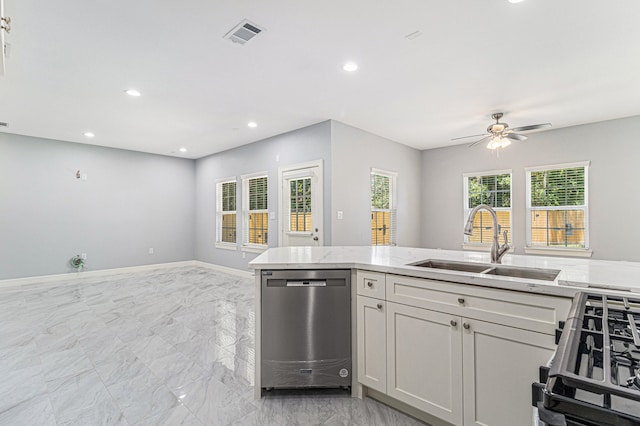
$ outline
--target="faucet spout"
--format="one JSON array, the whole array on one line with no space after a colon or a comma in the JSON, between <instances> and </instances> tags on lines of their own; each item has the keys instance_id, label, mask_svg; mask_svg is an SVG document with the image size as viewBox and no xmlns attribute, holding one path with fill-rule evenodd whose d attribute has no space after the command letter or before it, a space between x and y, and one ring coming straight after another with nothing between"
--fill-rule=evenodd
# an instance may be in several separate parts
<instances>
[{"instance_id":1,"label":"faucet spout","mask_svg":"<svg viewBox=\"0 0 640 426\"><path fill-rule=\"evenodd\" d=\"M507 237L507 231L504 231L504 239L505 243L501 246L498 240L499 228L497 215L494 209L488 205L484 204L480 204L472 209L470 213L464 228L464 234L471 235L473 230L473 221L476 215L479 210L485 210L489 212L492 218L493 226L493 238L491 250L491 263L500 264L502 258L510 248Z\"/></svg>"}]
</instances>

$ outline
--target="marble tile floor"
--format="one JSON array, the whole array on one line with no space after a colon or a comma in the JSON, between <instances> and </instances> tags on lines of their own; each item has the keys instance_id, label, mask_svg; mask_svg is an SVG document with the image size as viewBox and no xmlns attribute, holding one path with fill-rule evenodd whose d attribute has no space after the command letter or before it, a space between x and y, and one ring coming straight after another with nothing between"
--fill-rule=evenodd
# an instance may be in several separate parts
<instances>
[{"instance_id":1,"label":"marble tile floor","mask_svg":"<svg viewBox=\"0 0 640 426\"><path fill-rule=\"evenodd\" d=\"M361 400L333 392L316 394L278 393L256 401L253 397L255 351L253 279L236 276L201 267L176 267L70 281L0 288L0 425L303 425L419 425L423 423L368 398Z\"/></svg>"}]
</instances>

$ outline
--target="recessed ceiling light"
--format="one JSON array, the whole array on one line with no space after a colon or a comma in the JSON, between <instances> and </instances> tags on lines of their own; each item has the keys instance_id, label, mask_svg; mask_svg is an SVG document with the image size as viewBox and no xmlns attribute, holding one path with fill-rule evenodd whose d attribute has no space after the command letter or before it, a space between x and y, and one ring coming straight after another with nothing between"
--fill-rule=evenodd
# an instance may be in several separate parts
<instances>
[{"instance_id":1,"label":"recessed ceiling light","mask_svg":"<svg viewBox=\"0 0 640 426\"><path fill-rule=\"evenodd\" d=\"M126 94L133 97L137 97L141 96L141 92L135 89L128 89L124 91Z\"/></svg>"},{"instance_id":2,"label":"recessed ceiling light","mask_svg":"<svg viewBox=\"0 0 640 426\"><path fill-rule=\"evenodd\" d=\"M96 135L94 133L90 132L86 132L85 131L84 136L88 138L92 138Z\"/></svg>"},{"instance_id":3,"label":"recessed ceiling light","mask_svg":"<svg viewBox=\"0 0 640 426\"><path fill-rule=\"evenodd\" d=\"M349 72L353 72L357 70L358 69L358 65L356 63L352 62L348 62L343 65L343 70Z\"/></svg>"},{"instance_id":4,"label":"recessed ceiling light","mask_svg":"<svg viewBox=\"0 0 640 426\"><path fill-rule=\"evenodd\" d=\"M178 150L183 153L188 151L187 150L187 149L183 147L182 147Z\"/></svg>"},{"instance_id":5,"label":"recessed ceiling light","mask_svg":"<svg viewBox=\"0 0 640 426\"><path fill-rule=\"evenodd\" d=\"M255 128L257 127L257 123L255 122L250 122L246 125L251 128Z\"/></svg>"}]
</instances>

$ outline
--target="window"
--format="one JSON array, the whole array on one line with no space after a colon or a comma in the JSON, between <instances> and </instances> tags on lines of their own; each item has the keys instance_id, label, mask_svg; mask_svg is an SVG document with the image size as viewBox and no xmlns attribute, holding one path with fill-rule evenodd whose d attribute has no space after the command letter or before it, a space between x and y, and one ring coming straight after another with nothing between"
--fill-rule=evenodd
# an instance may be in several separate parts
<instances>
[{"instance_id":1,"label":"window","mask_svg":"<svg viewBox=\"0 0 640 426\"><path fill-rule=\"evenodd\" d=\"M253 247L261 250L267 248L268 238L268 177L264 174L257 174L259 175L242 176L243 190L243 247Z\"/></svg>"},{"instance_id":2,"label":"window","mask_svg":"<svg viewBox=\"0 0 640 426\"><path fill-rule=\"evenodd\" d=\"M233 180L228 179L217 183L217 238L216 243L222 247L236 244L236 182L234 177Z\"/></svg>"},{"instance_id":3,"label":"window","mask_svg":"<svg viewBox=\"0 0 640 426\"><path fill-rule=\"evenodd\" d=\"M310 177L302 177L304 178L292 179L289 181L290 193L290 219L288 232L312 232L312 210L311 199L312 201L311 186L312 182Z\"/></svg>"},{"instance_id":4,"label":"window","mask_svg":"<svg viewBox=\"0 0 640 426\"><path fill-rule=\"evenodd\" d=\"M588 162L530 168L526 168L527 190L527 248L552 248L585 250L589 248L588 231Z\"/></svg>"},{"instance_id":5,"label":"window","mask_svg":"<svg viewBox=\"0 0 640 426\"><path fill-rule=\"evenodd\" d=\"M396 245L396 219L395 203L396 205L395 187L396 173L372 169L371 174L371 245Z\"/></svg>"},{"instance_id":6,"label":"window","mask_svg":"<svg viewBox=\"0 0 640 426\"><path fill-rule=\"evenodd\" d=\"M465 224L471 210L481 204L487 204L495 210L498 218L498 231L501 236L501 243L503 234L506 230L508 239L511 244L512 215L511 200L511 170L496 171L476 173L467 173L463 175L464 183L464 222ZM472 235L465 237L465 244L474 245L491 245L493 237L493 221L490 213L485 210L480 210L476 215L473 223L474 227Z\"/></svg>"}]
</instances>

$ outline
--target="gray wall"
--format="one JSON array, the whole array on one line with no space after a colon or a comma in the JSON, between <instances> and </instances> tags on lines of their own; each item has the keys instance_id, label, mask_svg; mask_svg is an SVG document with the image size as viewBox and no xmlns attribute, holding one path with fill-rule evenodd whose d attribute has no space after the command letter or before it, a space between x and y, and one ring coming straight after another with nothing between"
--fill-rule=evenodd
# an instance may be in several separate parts
<instances>
[{"instance_id":1,"label":"gray wall","mask_svg":"<svg viewBox=\"0 0 640 426\"><path fill-rule=\"evenodd\" d=\"M325 245L331 245L331 223L330 219L331 205L330 193L331 183L331 125L329 121L320 123L196 160L196 259L202 261L239 269L247 269L249 261L255 258L258 254L240 251L239 247L235 250L226 250L215 247L216 233L216 180L234 176L237 180L237 212L242 211L242 200L241 175L268 171L268 197L269 211L275 213L278 218L278 168L316 160L323 160L324 192L324 237ZM269 221L269 247L278 247L278 219ZM237 238L241 241L241 221L239 215Z\"/></svg>"},{"instance_id":2,"label":"gray wall","mask_svg":"<svg viewBox=\"0 0 640 426\"><path fill-rule=\"evenodd\" d=\"M332 204L332 237L333 245L341 246L348 245L371 245L371 220L370 173L372 167L398 173L397 182L397 219L398 227L397 244L403 246L420 246L420 200L421 152L417 150L339 122L332 121L332 188L331 192ZM343 211L343 220L336 219L338 210Z\"/></svg>"},{"instance_id":3,"label":"gray wall","mask_svg":"<svg viewBox=\"0 0 640 426\"><path fill-rule=\"evenodd\" d=\"M525 167L589 160L591 164L589 171L590 243L594 259L640 261L640 252L637 248L640 232L637 228L637 213L640 209L640 199L635 188L636 172L640 158L640 116L536 133L531 133L528 141L515 143L500 153L499 158L481 146L469 149L466 145L423 151L422 156L423 173L422 178L422 213L425 220L422 235L422 247L460 250L463 240L463 173L511 168L513 172L512 182L513 236L517 253L522 255L526 237L525 206Z\"/></svg>"},{"instance_id":4,"label":"gray wall","mask_svg":"<svg viewBox=\"0 0 640 426\"><path fill-rule=\"evenodd\" d=\"M70 258L79 253L87 253L86 270L93 270L188 260L194 259L194 247L195 161L114 149L0 133L0 279L63 273L74 271L69 264ZM75 174L78 169L87 174L87 181L76 179ZM154 247L155 255L147 254L150 247Z\"/></svg>"}]
</instances>

